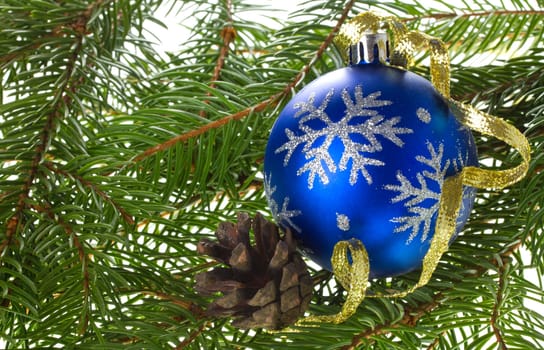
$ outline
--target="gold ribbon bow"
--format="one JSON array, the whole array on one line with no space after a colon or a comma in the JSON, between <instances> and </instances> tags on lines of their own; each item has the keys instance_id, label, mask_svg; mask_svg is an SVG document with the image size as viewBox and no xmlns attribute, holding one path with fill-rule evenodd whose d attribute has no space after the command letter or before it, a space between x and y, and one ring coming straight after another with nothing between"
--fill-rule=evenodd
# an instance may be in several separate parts
<instances>
[{"instance_id":1,"label":"gold ribbon bow","mask_svg":"<svg viewBox=\"0 0 544 350\"><path fill-rule=\"evenodd\" d=\"M524 135L514 127L502 119L482 112L470 106L450 99L450 64L448 52L441 40L416 31L409 31L405 25L392 16L381 16L371 12L363 12L344 25L334 41L345 54L348 47L358 42L364 32L376 32L385 27L392 32L394 41L392 47L391 64L405 68L411 64L415 52L422 49L430 49L430 61L431 80L436 89L441 93L458 119L470 129L499 139L511 146L522 156L522 162L515 167L503 170L487 170L470 166L464 167L460 173L445 179L440 198L438 216L433 237L428 251L423 260L422 271L418 282L408 290L380 296L389 297L401 297L428 283L442 256L448 249L449 243L456 230L456 221L462 200L463 185L479 188L501 189L520 181L528 170L530 158L530 147ZM344 321L352 315L365 297L370 267L368 256L363 244L359 240L353 239L349 241L341 241L336 244L331 261L335 277L348 292L346 301L338 314L325 316L311 316L301 320L300 323L313 322L326 322L339 323ZM351 253L353 264L349 263L347 256L348 247Z\"/></svg>"}]
</instances>

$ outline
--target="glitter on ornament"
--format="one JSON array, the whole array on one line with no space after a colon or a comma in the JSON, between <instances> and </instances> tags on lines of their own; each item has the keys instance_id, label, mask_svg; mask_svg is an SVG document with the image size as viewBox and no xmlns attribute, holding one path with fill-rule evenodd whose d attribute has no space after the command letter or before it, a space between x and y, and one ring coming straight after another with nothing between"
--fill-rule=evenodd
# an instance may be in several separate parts
<instances>
[{"instance_id":1,"label":"glitter on ornament","mask_svg":"<svg viewBox=\"0 0 544 350\"><path fill-rule=\"evenodd\" d=\"M351 159L351 168L349 182L352 186L358 182L359 170L369 185L373 179L365 167L370 166L382 166L386 164L379 159L369 158L367 154L382 151L382 146L377 136L382 136L401 148L404 144L398 135L413 133L412 129L395 126L401 121L401 116L386 118L375 110L371 109L392 104L389 100L378 100L382 92L376 91L363 98L362 85L357 85L354 90L355 101L352 100L347 89L343 89L341 96L346 108L344 116L337 122L332 121L325 111L334 93L334 89L330 89L318 108L314 107L315 94L311 94L307 102L297 102L294 106L297 111L293 118L299 118L298 129L304 133L299 134L289 129L285 129L285 133L288 139L284 144L275 150L275 154L287 151L284 160L284 166L288 165L290 159L297 147L304 145L302 152L308 161L297 171L298 177L308 171L308 188L312 189L317 174L322 184L327 185L329 181L324 164L330 173L336 173L337 167L330 153L329 148L337 137L342 143L345 149L337 166L340 171L346 170ZM306 123L313 120L318 120L326 124L324 128L315 129ZM360 135L366 139L368 143L355 142L350 135ZM368 118L363 122L356 125L351 124L354 118Z\"/></svg>"},{"instance_id":2,"label":"glitter on ornament","mask_svg":"<svg viewBox=\"0 0 544 350\"><path fill-rule=\"evenodd\" d=\"M279 206L272 196L276 192L277 186L272 186L272 175L267 176L265 175L264 183L265 185L265 192L269 201L269 207L272 214L275 220L282 225L286 225L291 228L298 232L302 231L292 220L292 218L300 215L303 213L299 210L289 210L288 208L290 199L288 197L284 197L281 210L279 210Z\"/></svg>"},{"instance_id":3,"label":"glitter on ornament","mask_svg":"<svg viewBox=\"0 0 544 350\"><path fill-rule=\"evenodd\" d=\"M428 110L427 110L424 108L418 108L416 112L417 117L423 122L427 124L431 122L431 115Z\"/></svg>"},{"instance_id":4,"label":"glitter on ornament","mask_svg":"<svg viewBox=\"0 0 544 350\"><path fill-rule=\"evenodd\" d=\"M337 213L336 214L337 222L337 226L340 230L345 231L349 231L350 227L350 221L348 216L343 214Z\"/></svg>"}]
</instances>

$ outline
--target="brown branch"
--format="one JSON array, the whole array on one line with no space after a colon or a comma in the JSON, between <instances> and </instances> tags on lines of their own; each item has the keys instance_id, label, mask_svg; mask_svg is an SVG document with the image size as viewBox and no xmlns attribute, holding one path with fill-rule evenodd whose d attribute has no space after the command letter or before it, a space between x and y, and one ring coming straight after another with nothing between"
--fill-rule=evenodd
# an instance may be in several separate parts
<instances>
[{"instance_id":1,"label":"brown branch","mask_svg":"<svg viewBox=\"0 0 544 350\"><path fill-rule=\"evenodd\" d=\"M227 16L227 20L225 25L221 31L220 35L223 40L223 44L220 50L216 65L212 76L211 81L210 88L215 89L217 85L216 86L216 82L220 79L221 70L223 69L226 58L228 54L231 43L233 42L236 36L236 31L233 25L232 12L232 0L225 0L226 4ZM202 110L199 115L204 118L206 115L206 111ZM204 103L209 104L210 100L205 100ZM211 92L207 92L207 96L211 96Z\"/></svg>"},{"instance_id":2,"label":"brown branch","mask_svg":"<svg viewBox=\"0 0 544 350\"><path fill-rule=\"evenodd\" d=\"M148 295L157 297L163 300L167 300L171 302L176 305L180 306L188 311L190 311L195 317L199 319L204 317L204 311L201 307L194 303L162 292L156 291L151 291L147 290L142 292L144 295Z\"/></svg>"},{"instance_id":3,"label":"brown branch","mask_svg":"<svg viewBox=\"0 0 544 350\"><path fill-rule=\"evenodd\" d=\"M154 296L164 300L167 300L189 311L198 319L203 319L205 314L203 309L199 306L191 301L187 301L165 293L154 291L144 291L143 294ZM189 345L202 333L211 325L211 321L206 321L201 324L199 328L194 331L177 346L175 348L176 350L183 349Z\"/></svg>"},{"instance_id":4,"label":"brown branch","mask_svg":"<svg viewBox=\"0 0 544 350\"><path fill-rule=\"evenodd\" d=\"M51 32L39 37L37 40L15 50L0 57L0 68L14 61L25 57L35 50L48 43L48 39L61 37L65 35L65 29L70 28L79 34L86 33L86 25L95 9L107 3L115 1L113 0L98 0L95 2L90 4L84 12L72 22L67 24L61 24L52 29Z\"/></svg>"},{"instance_id":5,"label":"brown branch","mask_svg":"<svg viewBox=\"0 0 544 350\"><path fill-rule=\"evenodd\" d=\"M199 128L174 137L161 144L159 144L149 148L132 159L134 163L141 161L153 155L158 152L166 150L177 144L196 137L209 131L223 126L234 120L240 120L255 112L260 112L272 105L275 105L280 94L277 94L258 104L210 123L206 124Z\"/></svg>"},{"instance_id":6,"label":"brown branch","mask_svg":"<svg viewBox=\"0 0 544 350\"><path fill-rule=\"evenodd\" d=\"M28 45L22 47L10 53L0 56L0 68L2 68L6 65L18 59L27 55L32 51L40 47L43 44L40 42L35 42Z\"/></svg>"},{"instance_id":7,"label":"brown branch","mask_svg":"<svg viewBox=\"0 0 544 350\"><path fill-rule=\"evenodd\" d=\"M443 337L446 332L447 331L442 331L444 332L441 332L440 336L436 337L432 343L427 347L427 350L434 350L439 343L440 339Z\"/></svg>"},{"instance_id":8,"label":"brown branch","mask_svg":"<svg viewBox=\"0 0 544 350\"><path fill-rule=\"evenodd\" d=\"M0 246L0 257L7 247L11 244L16 233L23 223L23 212L27 205L27 201L30 197L30 191L38 173L39 167L47 152L50 142L54 136L57 123L62 117L62 112L63 106L69 106L72 102L72 95L82 80L73 81L73 76L78 58L83 46L83 39L87 32L87 24L95 10L104 3L105 0L98 0L89 5L85 11L66 27L70 27L75 33L74 41L75 45L71 55L67 63L64 75L64 79L58 90L58 94L55 99L41 132L39 144L36 146L27 175L18 198L13 215L7 220L5 237ZM54 30L51 35L56 35Z\"/></svg>"},{"instance_id":9,"label":"brown branch","mask_svg":"<svg viewBox=\"0 0 544 350\"><path fill-rule=\"evenodd\" d=\"M509 264L508 259L503 258L501 262L498 262L499 266L498 272L499 276L499 282L497 288L496 296L492 314L490 322L496 341L499 345L501 350L507 350L508 348L504 339L501 329L498 324L500 316L500 310L503 299L504 278L504 274L506 265L504 264Z\"/></svg>"},{"instance_id":10,"label":"brown branch","mask_svg":"<svg viewBox=\"0 0 544 350\"><path fill-rule=\"evenodd\" d=\"M389 323L385 323L372 328L368 329L358 334L352 338L351 344L343 346L339 349L344 350L352 350L356 349L360 345L362 345L364 340L367 340L373 337L390 333L390 328L396 328L400 325Z\"/></svg>"},{"instance_id":11,"label":"brown branch","mask_svg":"<svg viewBox=\"0 0 544 350\"><path fill-rule=\"evenodd\" d=\"M313 65L320 59L326 49L329 47L340 28L347 18L356 0L350 0L344 9L337 23L320 46L313 57L308 64L304 66L298 74L294 78L282 91L255 105L215 121L209 123L201 127L179 135L172 138L161 144L149 148L132 159L133 163L141 161L159 152L170 148L177 144L199 136L209 131L223 126L234 120L240 120L248 116L252 113L260 112L269 107L275 106L280 102L282 98L290 94L291 90L301 81L310 70Z\"/></svg>"},{"instance_id":12,"label":"brown branch","mask_svg":"<svg viewBox=\"0 0 544 350\"><path fill-rule=\"evenodd\" d=\"M30 190L37 175L39 166L47 151L48 145L53 136L57 121L62 117L61 108L62 102L66 103L70 98L68 94L70 87L71 80L76 61L82 46L82 37L77 37L76 41L77 43L70 60L67 65L65 76L66 78L59 90L61 91L62 98L58 98L52 108L52 112L48 115L40 137L40 142L34 151L34 155L32 159L26 180L23 185L15 208L15 212L9 220L7 225L5 238L0 247L0 255L8 245L10 245L14 235L23 220L23 211L27 206L26 202L30 195Z\"/></svg>"},{"instance_id":13,"label":"brown branch","mask_svg":"<svg viewBox=\"0 0 544 350\"><path fill-rule=\"evenodd\" d=\"M211 325L211 322L207 321L209 322L203 322L200 326L199 328L194 331L174 349L179 350L183 349L189 345L201 334Z\"/></svg>"},{"instance_id":14,"label":"brown branch","mask_svg":"<svg viewBox=\"0 0 544 350\"><path fill-rule=\"evenodd\" d=\"M368 340L373 337L390 333L392 329L400 327L402 325L404 326L415 327L420 319L426 314L430 312L440 305L440 301L444 295L441 291L433 296L433 298L428 302L413 308L405 307L403 318L394 323L388 322L366 330L354 336L351 343L341 348L343 350L351 350L355 349L362 344L364 340Z\"/></svg>"},{"instance_id":15,"label":"brown branch","mask_svg":"<svg viewBox=\"0 0 544 350\"><path fill-rule=\"evenodd\" d=\"M132 225L134 224L134 220L132 216L126 212L126 210L122 207L107 194L90 181L86 180L80 176L70 173L64 170L58 168L51 162L44 162L43 165L50 170L55 173L60 174L68 178L70 178L95 192L99 196L107 202L109 203L116 209L127 224Z\"/></svg>"},{"instance_id":16,"label":"brown branch","mask_svg":"<svg viewBox=\"0 0 544 350\"><path fill-rule=\"evenodd\" d=\"M424 19L434 19L438 20L452 18L482 17L486 17L492 15L502 16L505 15L514 15L518 16L525 15L544 15L544 10L498 10L494 11L486 11L467 13L456 13L452 12L436 13L424 14L426 15L403 18L400 20L408 22Z\"/></svg>"}]
</instances>

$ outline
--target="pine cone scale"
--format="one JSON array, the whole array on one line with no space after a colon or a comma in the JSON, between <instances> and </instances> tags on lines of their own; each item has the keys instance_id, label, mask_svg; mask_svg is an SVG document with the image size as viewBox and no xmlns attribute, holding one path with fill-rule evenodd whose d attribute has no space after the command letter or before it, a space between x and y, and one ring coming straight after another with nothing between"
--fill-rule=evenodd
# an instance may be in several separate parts
<instances>
[{"instance_id":1,"label":"pine cone scale","mask_svg":"<svg viewBox=\"0 0 544 350\"><path fill-rule=\"evenodd\" d=\"M241 273L247 273L251 271L252 266L251 255L249 250L244 243L239 243L232 251L231 256L229 260L229 264L236 272Z\"/></svg>"},{"instance_id":2,"label":"pine cone scale","mask_svg":"<svg viewBox=\"0 0 544 350\"><path fill-rule=\"evenodd\" d=\"M281 295L281 309L279 309L283 312L286 312L290 310L299 306L302 300L301 300L298 286L296 286L289 289L283 293Z\"/></svg>"},{"instance_id":3,"label":"pine cone scale","mask_svg":"<svg viewBox=\"0 0 544 350\"><path fill-rule=\"evenodd\" d=\"M281 268L287 264L289 257L289 252L288 247L286 243L281 241L276 246L275 252L270 261L268 268L271 273L281 271Z\"/></svg>"},{"instance_id":4,"label":"pine cone scale","mask_svg":"<svg viewBox=\"0 0 544 350\"><path fill-rule=\"evenodd\" d=\"M255 295L249 300L248 305L253 306L263 306L268 304L274 301L278 298L278 294L276 285L272 279L263 288L259 289Z\"/></svg>"},{"instance_id":5,"label":"pine cone scale","mask_svg":"<svg viewBox=\"0 0 544 350\"><path fill-rule=\"evenodd\" d=\"M234 318L233 325L240 328L257 328L280 329L291 324L303 315L309 304L313 285L305 263L296 249L295 242L289 230L281 237L278 227L258 213L252 221L248 215L243 213L238 215L238 223L221 223L216 232L217 242L205 239L199 243L198 252L209 255L224 263L227 267L217 267L210 271L200 273L196 277L196 290L200 293L207 295L222 291L223 296L219 297L209 305L206 313L211 316L230 316ZM249 234L252 228L256 245L250 245Z\"/></svg>"}]
</instances>

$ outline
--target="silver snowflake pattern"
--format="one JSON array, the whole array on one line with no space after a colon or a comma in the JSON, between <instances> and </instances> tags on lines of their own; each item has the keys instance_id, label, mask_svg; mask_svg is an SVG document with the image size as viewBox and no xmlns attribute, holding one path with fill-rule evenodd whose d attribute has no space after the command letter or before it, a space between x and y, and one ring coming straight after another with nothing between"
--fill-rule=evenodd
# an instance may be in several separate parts
<instances>
[{"instance_id":1,"label":"silver snowflake pattern","mask_svg":"<svg viewBox=\"0 0 544 350\"><path fill-rule=\"evenodd\" d=\"M401 147L405 144L398 135L413 133L412 129L395 126L401 121L400 116L386 118L371 108L392 105L391 101L379 99L381 92L377 91L364 97L361 84L355 87L354 100L353 101L347 89L342 90L341 97L346 108L343 118L336 122L332 121L325 110L334 94L334 89L330 90L317 108L314 104L315 100L315 94L310 95L307 102L295 103L294 108L298 109L294 117L299 118L298 127L302 132L299 136L289 129L284 129L288 140L281 146L275 150L276 155L285 151L284 166L288 164L294 152L299 146L303 145L302 151L307 161L297 172L297 177L308 172L308 188L312 190L316 176L325 185L330 182L326 172L334 173L338 170L343 171L348 169L348 165L351 161L349 182L352 186L357 183L360 171L368 184L372 184L372 178L367 169L368 166L382 166L386 164L381 160L368 157L370 153L380 152L382 148L378 135ZM335 139L339 139L343 143L344 149L340 160L337 165L328 150ZM319 120L325 124L325 128L315 129L306 123L312 120ZM352 135L362 136L368 142L362 143L352 140ZM353 123L354 118L366 118L362 123Z\"/></svg>"},{"instance_id":2,"label":"silver snowflake pattern","mask_svg":"<svg viewBox=\"0 0 544 350\"><path fill-rule=\"evenodd\" d=\"M412 216L394 217L391 221L400 225L393 231L397 233L411 230L410 235L405 244L411 243L421 230L421 242L425 242L428 238L431 228L432 219L438 211L441 191L444 181L446 172L451 164L451 160L446 160L442 166L442 160L444 152L444 145L440 144L437 151L433 145L428 142L427 147L430 154L430 158L426 158L422 156L417 156L416 160L421 163L428 166L431 170L424 170L416 175L418 184L414 185L399 171L396 176L401 185L386 185L385 189L398 192L398 195L391 199L392 203L404 202L404 206ZM435 192L429 186L428 181L433 181L438 184L439 191ZM433 205L421 205L425 202L429 204L429 200ZM460 160L454 160L455 163ZM456 169L459 166L455 164Z\"/></svg>"},{"instance_id":3,"label":"silver snowflake pattern","mask_svg":"<svg viewBox=\"0 0 544 350\"><path fill-rule=\"evenodd\" d=\"M265 188L265 192L268 199L269 203L270 210L273 216L277 223L286 225L300 233L301 231L300 227L293 223L292 218L300 215L303 213L299 210L289 210L288 208L290 199L286 196L283 200L281 210L280 209L277 202L273 199L272 195L276 192L277 186L272 186L271 182L272 182L271 176L265 176L264 181Z\"/></svg>"},{"instance_id":4,"label":"silver snowflake pattern","mask_svg":"<svg viewBox=\"0 0 544 350\"><path fill-rule=\"evenodd\" d=\"M336 213L337 225L338 228L343 231L349 231L350 229L350 220L348 216L344 214Z\"/></svg>"}]
</instances>

